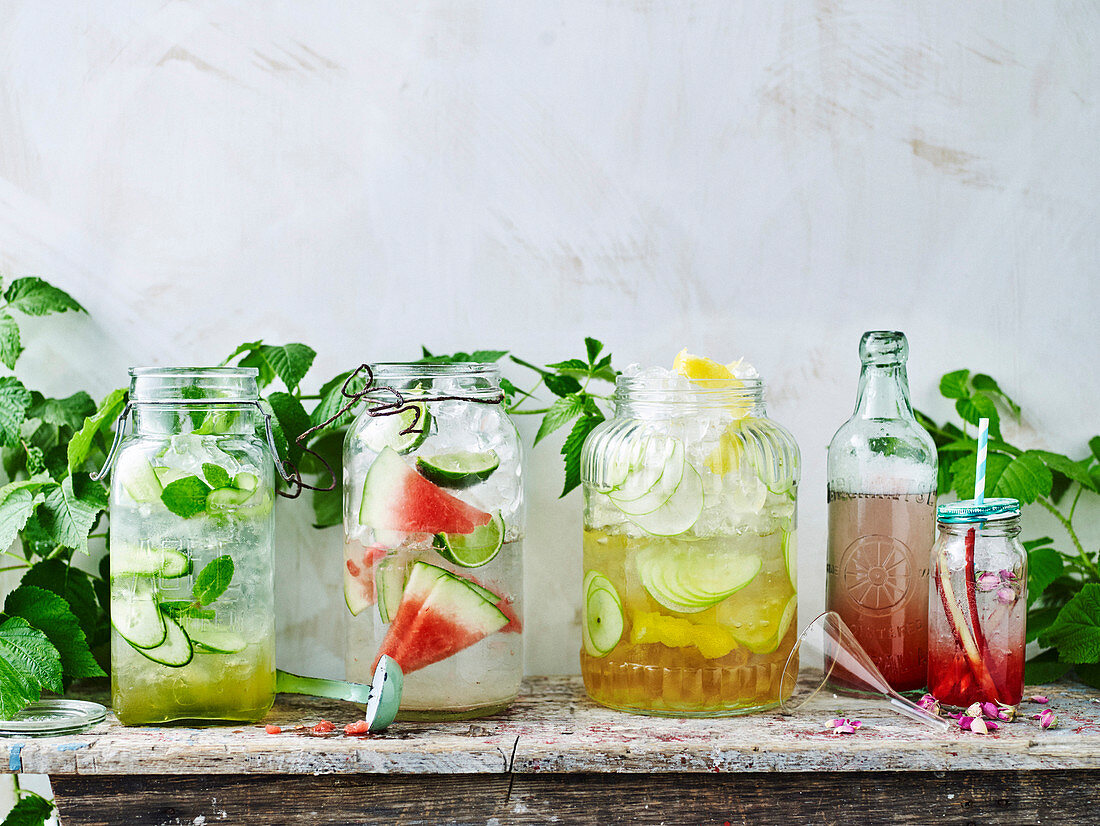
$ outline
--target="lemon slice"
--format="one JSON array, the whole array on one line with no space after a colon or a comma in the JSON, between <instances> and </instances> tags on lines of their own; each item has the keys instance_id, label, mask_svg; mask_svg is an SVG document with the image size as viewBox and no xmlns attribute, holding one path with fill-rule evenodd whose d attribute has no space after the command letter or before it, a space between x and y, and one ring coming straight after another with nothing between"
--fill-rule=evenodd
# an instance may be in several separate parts
<instances>
[{"instance_id":1,"label":"lemon slice","mask_svg":"<svg viewBox=\"0 0 1100 826\"><path fill-rule=\"evenodd\" d=\"M690 354L685 347L675 358L672 369L692 381L699 383L706 382L707 388L722 389L734 389L744 387L744 382L735 376L731 368L738 366L741 362L735 362L728 365L721 364L709 358Z\"/></svg>"}]
</instances>

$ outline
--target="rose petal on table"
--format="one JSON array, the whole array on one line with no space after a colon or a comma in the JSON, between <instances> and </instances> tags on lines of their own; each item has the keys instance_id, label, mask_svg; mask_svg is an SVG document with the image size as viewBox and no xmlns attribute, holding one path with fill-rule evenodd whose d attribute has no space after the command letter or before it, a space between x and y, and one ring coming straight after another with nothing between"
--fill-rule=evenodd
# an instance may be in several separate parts
<instances>
[{"instance_id":1,"label":"rose petal on table","mask_svg":"<svg viewBox=\"0 0 1100 826\"><path fill-rule=\"evenodd\" d=\"M1040 727L1043 729L1048 729L1057 726L1057 719L1053 710L1048 708L1033 716L1033 717L1038 719Z\"/></svg>"},{"instance_id":2,"label":"rose petal on table","mask_svg":"<svg viewBox=\"0 0 1100 826\"><path fill-rule=\"evenodd\" d=\"M1049 697L1042 695L1035 695L1028 698L1028 702L1031 703L1041 704L1046 705L1049 701Z\"/></svg>"},{"instance_id":3,"label":"rose petal on table","mask_svg":"<svg viewBox=\"0 0 1100 826\"><path fill-rule=\"evenodd\" d=\"M997 724L992 722L988 723L983 719L978 717L972 719L969 728L971 732L982 734L987 734L992 729L997 728Z\"/></svg>"}]
</instances>

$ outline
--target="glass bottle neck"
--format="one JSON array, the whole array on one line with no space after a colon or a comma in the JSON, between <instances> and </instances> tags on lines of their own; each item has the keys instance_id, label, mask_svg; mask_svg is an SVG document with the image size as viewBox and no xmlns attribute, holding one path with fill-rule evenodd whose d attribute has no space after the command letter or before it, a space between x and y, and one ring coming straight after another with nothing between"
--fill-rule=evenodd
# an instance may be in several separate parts
<instances>
[{"instance_id":1,"label":"glass bottle neck","mask_svg":"<svg viewBox=\"0 0 1100 826\"><path fill-rule=\"evenodd\" d=\"M889 364L864 364L862 368L853 418L870 419L915 419L910 400L906 368L904 362Z\"/></svg>"}]
</instances>

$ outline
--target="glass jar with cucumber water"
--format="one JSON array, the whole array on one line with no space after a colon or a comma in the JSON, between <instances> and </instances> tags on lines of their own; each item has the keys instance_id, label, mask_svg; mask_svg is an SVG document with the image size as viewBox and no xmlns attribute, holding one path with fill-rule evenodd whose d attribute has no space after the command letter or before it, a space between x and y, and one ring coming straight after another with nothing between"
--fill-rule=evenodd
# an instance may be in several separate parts
<instances>
[{"instance_id":1,"label":"glass jar with cucumber water","mask_svg":"<svg viewBox=\"0 0 1100 826\"><path fill-rule=\"evenodd\" d=\"M274 458L258 403L257 372L254 368L132 368L129 402L119 421L115 444L104 473L114 461L110 493L110 529L113 709L123 725L154 724L177 720L256 721L264 716L274 700L274 604L272 558ZM124 435L128 414L133 413L132 433Z\"/></svg>"},{"instance_id":2,"label":"glass jar with cucumber water","mask_svg":"<svg viewBox=\"0 0 1100 826\"><path fill-rule=\"evenodd\" d=\"M344 461L344 595L348 613L346 665L348 680L368 681L383 653L397 662L405 674L399 718L437 720L484 716L504 709L516 698L523 672L522 627L522 546L525 519L522 452L516 429L504 410L497 366L483 363L449 364L370 364L362 411L346 433Z\"/></svg>"},{"instance_id":3,"label":"glass jar with cucumber water","mask_svg":"<svg viewBox=\"0 0 1100 826\"><path fill-rule=\"evenodd\" d=\"M793 436L766 416L763 381L742 361L727 366L682 352L672 370L631 368L617 380L614 418L594 429L583 446L581 469L585 497L582 602L582 673L588 695L605 706L642 714L701 717L753 712L777 706L782 669L796 638L797 599L796 504L800 459Z\"/></svg>"}]
</instances>

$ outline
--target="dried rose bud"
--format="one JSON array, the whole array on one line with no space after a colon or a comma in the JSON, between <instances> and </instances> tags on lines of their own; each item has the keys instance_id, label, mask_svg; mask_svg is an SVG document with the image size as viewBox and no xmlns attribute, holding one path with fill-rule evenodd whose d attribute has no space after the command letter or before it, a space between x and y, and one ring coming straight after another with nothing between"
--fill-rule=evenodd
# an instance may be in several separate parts
<instances>
[{"instance_id":1,"label":"dried rose bud","mask_svg":"<svg viewBox=\"0 0 1100 826\"><path fill-rule=\"evenodd\" d=\"M846 718L835 718L828 721L828 727L832 728L834 734L851 734L862 726L862 722L858 720L853 720Z\"/></svg>"},{"instance_id":2,"label":"dried rose bud","mask_svg":"<svg viewBox=\"0 0 1100 826\"><path fill-rule=\"evenodd\" d=\"M957 719L959 727L963 730L970 730L973 723L976 718L966 715L960 715Z\"/></svg>"},{"instance_id":3,"label":"dried rose bud","mask_svg":"<svg viewBox=\"0 0 1100 826\"><path fill-rule=\"evenodd\" d=\"M836 726L833 730L834 735L843 734L854 734L856 729L852 726L847 724Z\"/></svg>"},{"instance_id":4,"label":"dried rose bud","mask_svg":"<svg viewBox=\"0 0 1100 826\"><path fill-rule=\"evenodd\" d=\"M991 591L999 587L1002 583L1001 577L997 574L990 572L986 572L977 577L976 584L979 590L985 592Z\"/></svg>"},{"instance_id":5,"label":"dried rose bud","mask_svg":"<svg viewBox=\"0 0 1100 826\"><path fill-rule=\"evenodd\" d=\"M998 589L996 595L999 602L1006 605L1015 602L1017 598L1017 592L1011 587L1006 586Z\"/></svg>"},{"instance_id":6,"label":"dried rose bud","mask_svg":"<svg viewBox=\"0 0 1100 826\"><path fill-rule=\"evenodd\" d=\"M1015 706L1005 704L998 702L998 719L1007 722L1011 722L1016 718L1017 710Z\"/></svg>"},{"instance_id":7,"label":"dried rose bud","mask_svg":"<svg viewBox=\"0 0 1100 826\"><path fill-rule=\"evenodd\" d=\"M1028 698L1028 702L1031 703L1041 704L1045 705L1049 702L1049 698L1045 696L1041 695L1035 695Z\"/></svg>"},{"instance_id":8,"label":"dried rose bud","mask_svg":"<svg viewBox=\"0 0 1100 826\"><path fill-rule=\"evenodd\" d=\"M965 716L976 718L981 718L983 711L981 702L974 702L964 712Z\"/></svg>"},{"instance_id":9,"label":"dried rose bud","mask_svg":"<svg viewBox=\"0 0 1100 826\"><path fill-rule=\"evenodd\" d=\"M1043 729L1049 729L1057 726L1057 719L1055 714L1052 709L1048 708L1033 716L1033 718L1038 719L1040 727Z\"/></svg>"},{"instance_id":10,"label":"dried rose bud","mask_svg":"<svg viewBox=\"0 0 1100 826\"><path fill-rule=\"evenodd\" d=\"M926 693L920 699L917 703L918 707L934 715L939 715L940 711L940 705L938 701L933 695Z\"/></svg>"}]
</instances>

